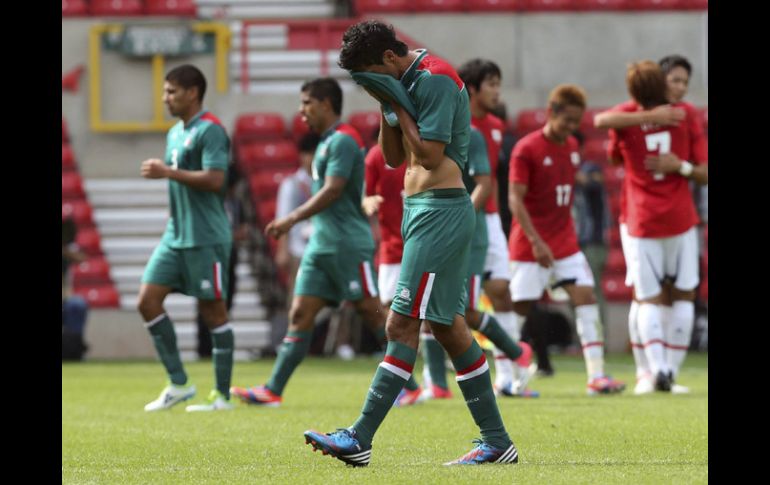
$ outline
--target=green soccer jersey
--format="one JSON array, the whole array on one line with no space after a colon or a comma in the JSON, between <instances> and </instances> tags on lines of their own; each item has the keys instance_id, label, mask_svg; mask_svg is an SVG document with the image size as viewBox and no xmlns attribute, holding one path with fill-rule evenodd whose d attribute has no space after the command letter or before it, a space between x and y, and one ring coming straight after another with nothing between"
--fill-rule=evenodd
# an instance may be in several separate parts
<instances>
[{"instance_id":1,"label":"green soccer jersey","mask_svg":"<svg viewBox=\"0 0 770 485\"><path fill-rule=\"evenodd\" d=\"M472 127L470 135L470 141L468 151L468 163L463 173L463 181L470 195L476 187L476 183L473 177L479 175L491 175L491 170L488 158L485 139L480 131ZM488 245L488 238L484 206L477 212L475 230L472 241L472 247L480 247Z\"/></svg>"},{"instance_id":2,"label":"green soccer jersey","mask_svg":"<svg viewBox=\"0 0 770 485\"><path fill-rule=\"evenodd\" d=\"M185 184L169 179L169 204L170 216L162 242L172 248L180 249L217 244L230 244L232 240L231 226L224 208L224 199L226 191L226 184L217 192L203 191L195 189ZM216 117L204 110L197 114L185 125L181 120L170 129L167 136L167 144L165 156L165 164L173 168L191 171L213 169L228 171L229 139L221 123Z\"/></svg>"},{"instance_id":3,"label":"green soccer jersey","mask_svg":"<svg viewBox=\"0 0 770 485\"><path fill-rule=\"evenodd\" d=\"M364 187L364 144L355 129L345 124L337 123L323 134L312 161L312 193L316 194L324 185L325 177L330 176L341 177L347 180L342 195L328 207L312 217L313 232L308 245L308 251L319 253L337 253L342 250L351 249L374 251L374 243L369 223L361 207L362 196Z\"/></svg>"},{"instance_id":4,"label":"green soccer jersey","mask_svg":"<svg viewBox=\"0 0 770 485\"><path fill-rule=\"evenodd\" d=\"M414 102L418 114L417 123L421 138L446 143L444 154L457 163L462 172L467 162L470 131L470 118L469 97L464 84L452 66L444 60L429 54L424 49L416 51L420 54L406 71L400 80Z\"/></svg>"}]
</instances>

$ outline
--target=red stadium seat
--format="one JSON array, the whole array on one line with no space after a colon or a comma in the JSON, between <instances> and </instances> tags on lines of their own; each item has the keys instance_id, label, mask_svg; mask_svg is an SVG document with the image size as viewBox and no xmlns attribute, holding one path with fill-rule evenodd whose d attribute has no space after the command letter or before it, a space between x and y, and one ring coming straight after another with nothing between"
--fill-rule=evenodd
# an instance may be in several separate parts
<instances>
[{"instance_id":1,"label":"red stadium seat","mask_svg":"<svg viewBox=\"0 0 770 485\"><path fill-rule=\"evenodd\" d=\"M116 308L120 306L120 298L119 294L113 285L109 284L110 285L93 285L77 286L73 287L73 293L77 294L86 299L90 307L95 308Z\"/></svg>"},{"instance_id":2,"label":"red stadium seat","mask_svg":"<svg viewBox=\"0 0 770 485\"><path fill-rule=\"evenodd\" d=\"M626 262L621 248L613 247L609 249L605 263L604 274L620 274L625 275L626 271Z\"/></svg>"},{"instance_id":3,"label":"red stadium seat","mask_svg":"<svg viewBox=\"0 0 770 485\"><path fill-rule=\"evenodd\" d=\"M62 0L62 17L75 16L83 16L88 15L88 11L87 4L85 0Z\"/></svg>"},{"instance_id":4,"label":"red stadium seat","mask_svg":"<svg viewBox=\"0 0 770 485\"><path fill-rule=\"evenodd\" d=\"M144 13L143 4L141 0L91 0L91 14L95 16L124 16L143 15Z\"/></svg>"},{"instance_id":5,"label":"red stadium seat","mask_svg":"<svg viewBox=\"0 0 770 485\"><path fill-rule=\"evenodd\" d=\"M253 196L258 199L272 198L276 198L279 186L282 180L297 171L293 169L279 169L271 171L262 171L254 173L249 177L249 183Z\"/></svg>"},{"instance_id":6,"label":"red stadium seat","mask_svg":"<svg viewBox=\"0 0 770 485\"><path fill-rule=\"evenodd\" d=\"M634 10L677 10L681 8L681 0L628 0L629 9Z\"/></svg>"},{"instance_id":7,"label":"red stadium seat","mask_svg":"<svg viewBox=\"0 0 770 485\"><path fill-rule=\"evenodd\" d=\"M627 10L629 5L629 0L573 0L573 9L583 11L596 11L619 10Z\"/></svg>"},{"instance_id":8,"label":"red stadium seat","mask_svg":"<svg viewBox=\"0 0 770 485\"><path fill-rule=\"evenodd\" d=\"M396 13L401 12L411 12L413 9L411 0L355 0L355 6L356 12L358 15L369 12L392 12Z\"/></svg>"},{"instance_id":9,"label":"red stadium seat","mask_svg":"<svg viewBox=\"0 0 770 485\"><path fill-rule=\"evenodd\" d=\"M106 259L102 257L97 257L86 260L74 266L73 277L73 286L77 286L92 285L110 283L110 278L109 265Z\"/></svg>"},{"instance_id":10,"label":"red stadium seat","mask_svg":"<svg viewBox=\"0 0 770 485\"><path fill-rule=\"evenodd\" d=\"M620 195L618 191L608 191L608 201L610 216L614 220L618 218L620 214Z\"/></svg>"},{"instance_id":11,"label":"red stadium seat","mask_svg":"<svg viewBox=\"0 0 770 485\"><path fill-rule=\"evenodd\" d=\"M293 138L295 142L300 140L304 135L310 132L310 129L306 123L302 119L302 115L298 112L292 119L291 133Z\"/></svg>"},{"instance_id":12,"label":"red stadium seat","mask_svg":"<svg viewBox=\"0 0 770 485\"><path fill-rule=\"evenodd\" d=\"M260 226L263 227L267 225L271 221L275 218L276 208L276 202L275 198L266 198L268 199L261 200L257 202L257 210L259 218ZM270 240L274 239L271 236L269 239Z\"/></svg>"},{"instance_id":13,"label":"red stadium seat","mask_svg":"<svg viewBox=\"0 0 770 485\"><path fill-rule=\"evenodd\" d=\"M265 166L274 166L297 167L299 158L298 150L294 143L286 140L280 141L256 141L242 144L238 147L237 152L238 160L246 172L251 172Z\"/></svg>"},{"instance_id":14,"label":"red stadium seat","mask_svg":"<svg viewBox=\"0 0 770 485\"><path fill-rule=\"evenodd\" d=\"M463 0L415 0L412 2L415 12L445 12L458 11L462 10L464 4Z\"/></svg>"},{"instance_id":15,"label":"red stadium seat","mask_svg":"<svg viewBox=\"0 0 770 485\"><path fill-rule=\"evenodd\" d=\"M572 0L523 0L520 3L520 10L529 11L549 11L572 10Z\"/></svg>"},{"instance_id":16,"label":"red stadium seat","mask_svg":"<svg viewBox=\"0 0 770 485\"><path fill-rule=\"evenodd\" d=\"M519 10L521 5L527 0L466 0L466 9L472 12L495 11L512 11Z\"/></svg>"},{"instance_id":17,"label":"red stadium seat","mask_svg":"<svg viewBox=\"0 0 770 485\"><path fill-rule=\"evenodd\" d=\"M62 119L62 143L70 141L69 140L69 136L67 124L65 119L63 117Z\"/></svg>"},{"instance_id":18,"label":"red stadium seat","mask_svg":"<svg viewBox=\"0 0 770 485\"><path fill-rule=\"evenodd\" d=\"M529 110L524 110L520 111L516 119L515 130L516 135L520 137L541 128L546 122L546 109L531 109Z\"/></svg>"},{"instance_id":19,"label":"red stadium seat","mask_svg":"<svg viewBox=\"0 0 770 485\"><path fill-rule=\"evenodd\" d=\"M90 255L98 255L102 254L102 250L100 242L100 237L98 231L94 228L86 228L84 229L78 229L76 237L76 244L85 252Z\"/></svg>"},{"instance_id":20,"label":"red stadium seat","mask_svg":"<svg viewBox=\"0 0 770 485\"><path fill-rule=\"evenodd\" d=\"M88 201L84 199L75 199L77 200L62 201L62 220L69 218L72 218L78 227L90 227L94 225L92 213L92 208Z\"/></svg>"},{"instance_id":21,"label":"red stadium seat","mask_svg":"<svg viewBox=\"0 0 770 485\"><path fill-rule=\"evenodd\" d=\"M277 113L248 113L239 116L236 121L235 126L234 138L238 138L241 141L260 139L278 139L283 138L286 134L286 127L283 117Z\"/></svg>"},{"instance_id":22,"label":"red stadium seat","mask_svg":"<svg viewBox=\"0 0 770 485\"><path fill-rule=\"evenodd\" d=\"M62 143L62 171L76 170L76 166L72 149L69 143Z\"/></svg>"},{"instance_id":23,"label":"red stadium seat","mask_svg":"<svg viewBox=\"0 0 770 485\"><path fill-rule=\"evenodd\" d=\"M680 9L685 10L708 10L708 0L680 0Z\"/></svg>"},{"instance_id":24,"label":"red stadium seat","mask_svg":"<svg viewBox=\"0 0 770 485\"><path fill-rule=\"evenodd\" d=\"M377 135L380 125L381 115L379 111L360 111L351 114L348 119L348 123L355 128L367 144L369 147L369 141L377 139Z\"/></svg>"},{"instance_id":25,"label":"red stadium seat","mask_svg":"<svg viewBox=\"0 0 770 485\"><path fill-rule=\"evenodd\" d=\"M75 171L62 173L62 199L70 199L85 198L85 193L80 175Z\"/></svg>"},{"instance_id":26,"label":"red stadium seat","mask_svg":"<svg viewBox=\"0 0 770 485\"><path fill-rule=\"evenodd\" d=\"M606 301L621 301L626 302L631 301L633 293L632 288L625 286L625 274L605 274L602 278L602 288Z\"/></svg>"},{"instance_id":27,"label":"red stadium seat","mask_svg":"<svg viewBox=\"0 0 770 485\"><path fill-rule=\"evenodd\" d=\"M145 11L147 15L172 16L197 16L197 8L194 0L145 0Z\"/></svg>"},{"instance_id":28,"label":"red stadium seat","mask_svg":"<svg viewBox=\"0 0 770 485\"><path fill-rule=\"evenodd\" d=\"M620 249L622 247L619 228L619 225L613 224L608 231L608 242L610 248L616 248Z\"/></svg>"},{"instance_id":29,"label":"red stadium seat","mask_svg":"<svg viewBox=\"0 0 770 485\"><path fill-rule=\"evenodd\" d=\"M579 130L582 132L586 139L597 138L602 139L608 137L608 131L604 129L595 128L593 123L594 117L597 114L607 110L607 108L587 108L584 113Z\"/></svg>"}]
</instances>

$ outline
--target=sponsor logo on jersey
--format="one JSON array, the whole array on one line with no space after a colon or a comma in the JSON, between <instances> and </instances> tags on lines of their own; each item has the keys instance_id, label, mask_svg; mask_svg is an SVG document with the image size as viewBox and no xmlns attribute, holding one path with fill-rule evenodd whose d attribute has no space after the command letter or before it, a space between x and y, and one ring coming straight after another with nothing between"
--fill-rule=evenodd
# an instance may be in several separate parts
<instances>
[{"instance_id":1,"label":"sponsor logo on jersey","mask_svg":"<svg viewBox=\"0 0 770 485\"><path fill-rule=\"evenodd\" d=\"M500 130L498 129L492 129L491 131L491 135L494 141L498 143L502 142L502 134Z\"/></svg>"},{"instance_id":2,"label":"sponsor logo on jersey","mask_svg":"<svg viewBox=\"0 0 770 485\"><path fill-rule=\"evenodd\" d=\"M548 156L547 155L543 161L543 165L545 166L549 166L553 165L552 159Z\"/></svg>"},{"instance_id":3,"label":"sponsor logo on jersey","mask_svg":"<svg viewBox=\"0 0 770 485\"><path fill-rule=\"evenodd\" d=\"M580 156L578 152L571 152L570 156L572 164L577 167L580 163Z\"/></svg>"},{"instance_id":4,"label":"sponsor logo on jersey","mask_svg":"<svg viewBox=\"0 0 770 485\"><path fill-rule=\"evenodd\" d=\"M349 282L349 288L351 292L356 292L360 291L361 288L359 283L357 281L353 280Z\"/></svg>"},{"instance_id":5,"label":"sponsor logo on jersey","mask_svg":"<svg viewBox=\"0 0 770 485\"><path fill-rule=\"evenodd\" d=\"M404 300L404 301L409 302L411 301L410 292L408 288L403 288L399 294L399 297Z\"/></svg>"},{"instance_id":6,"label":"sponsor logo on jersey","mask_svg":"<svg viewBox=\"0 0 770 485\"><path fill-rule=\"evenodd\" d=\"M210 281L208 280L202 280L201 283L200 288L201 286L201 290L206 290L211 289L212 286Z\"/></svg>"}]
</instances>

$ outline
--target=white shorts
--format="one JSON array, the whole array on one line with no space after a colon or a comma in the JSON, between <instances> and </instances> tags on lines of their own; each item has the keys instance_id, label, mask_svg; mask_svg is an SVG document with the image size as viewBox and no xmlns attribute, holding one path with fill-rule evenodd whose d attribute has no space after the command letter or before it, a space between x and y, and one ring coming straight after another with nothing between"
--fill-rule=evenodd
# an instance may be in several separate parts
<instances>
[{"instance_id":1,"label":"white shorts","mask_svg":"<svg viewBox=\"0 0 770 485\"><path fill-rule=\"evenodd\" d=\"M395 264L380 264L378 268L378 287L379 289L381 302L384 304L390 303L395 296L396 287L401 267L400 263Z\"/></svg>"},{"instance_id":2,"label":"white shorts","mask_svg":"<svg viewBox=\"0 0 770 485\"><path fill-rule=\"evenodd\" d=\"M552 267L544 268L536 262L524 261L511 261L510 265L512 276L510 284L510 291L514 302L538 300L540 299L546 286L556 287L566 284L574 284L578 286L588 286L594 288L594 279L590 267L583 253L580 251L572 255L555 261Z\"/></svg>"},{"instance_id":3,"label":"white shorts","mask_svg":"<svg viewBox=\"0 0 770 485\"><path fill-rule=\"evenodd\" d=\"M697 235L696 227L694 226L685 232L675 236L664 238L638 238L628 235L633 244L631 263L631 272L635 291L637 299L642 300L654 297L660 294L662 289L662 282L667 279L673 281L675 289L686 291L693 290L697 285L699 280L698 271L698 258Z\"/></svg>"},{"instance_id":4,"label":"white shorts","mask_svg":"<svg viewBox=\"0 0 770 485\"><path fill-rule=\"evenodd\" d=\"M499 213L485 214L488 234L488 246L484 268L484 273L485 279L500 280L511 281L511 274L509 268L509 257L508 244L503 230Z\"/></svg>"},{"instance_id":5,"label":"white shorts","mask_svg":"<svg viewBox=\"0 0 770 485\"><path fill-rule=\"evenodd\" d=\"M633 286L633 280L631 270L633 265L632 261L635 256L635 252L634 248L636 243L635 239L630 237L628 233L628 229L626 223L621 223L619 226L622 250L626 264L626 273L625 284L628 288Z\"/></svg>"}]
</instances>

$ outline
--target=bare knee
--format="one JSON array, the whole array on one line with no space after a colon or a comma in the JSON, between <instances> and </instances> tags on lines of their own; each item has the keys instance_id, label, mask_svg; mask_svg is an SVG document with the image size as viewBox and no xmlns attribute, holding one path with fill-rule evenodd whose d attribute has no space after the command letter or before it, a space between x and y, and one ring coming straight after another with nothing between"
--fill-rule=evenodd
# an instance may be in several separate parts
<instances>
[{"instance_id":1,"label":"bare knee","mask_svg":"<svg viewBox=\"0 0 770 485\"><path fill-rule=\"evenodd\" d=\"M531 310L532 305L532 301L524 300L523 301L513 302L512 306L515 313L522 317L528 316Z\"/></svg>"},{"instance_id":2,"label":"bare knee","mask_svg":"<svg viewBox=\"0 0 770 485\"><path fill-rule=\"evenodd\" d=\"M572 301L573 305L578 306L596 304L596 299L593 287L585 286L568 285L565 289L568 293Z\"/></svg>"},{"instance_id":3,"label":"bare knee","mask_svg":"<svg viewBox=\"0 0 770 485\"><path fill-rule=\"evenodd\" d=\"M420 320L413 318L404 316L390 310L386 323L386 335L388 341L396 341L407 345L416 349L418 344L419 336Z\"/></svg>"},{"instance_id":4,"label":"bare knee","mask_svg":"<svg viewBox=\"0 0 770 485\"><path fill-rule=\"evenodd\" d=\"M513 304L509 288L509 282L506 280L489 280L484 283L484 290L490 299L496 312L508 312L513 310Z\"/></svg>"},{"instance_id":5,"label":"bare knee","mask_svg":"<svg viewBox=\"0 0 770 485\"><path fill-rule=\"evenodd\" d=\"M466 309L465 314L465 319L468 326L474 330L478 330L481 324L482 317L482 313L472 309Z\"/></svg>"},{"instance_id":6,"label":"bare knee","mask_svg":"<svg viewBox=\"0 0 770 485\"><path fill-rule=\"evenodd\" d=\"M137 302L137 309L141 315L145 322L149 322L163 313L162 300L152 297L145 293L141 293Z\"/></svg>"}]
</instances>

